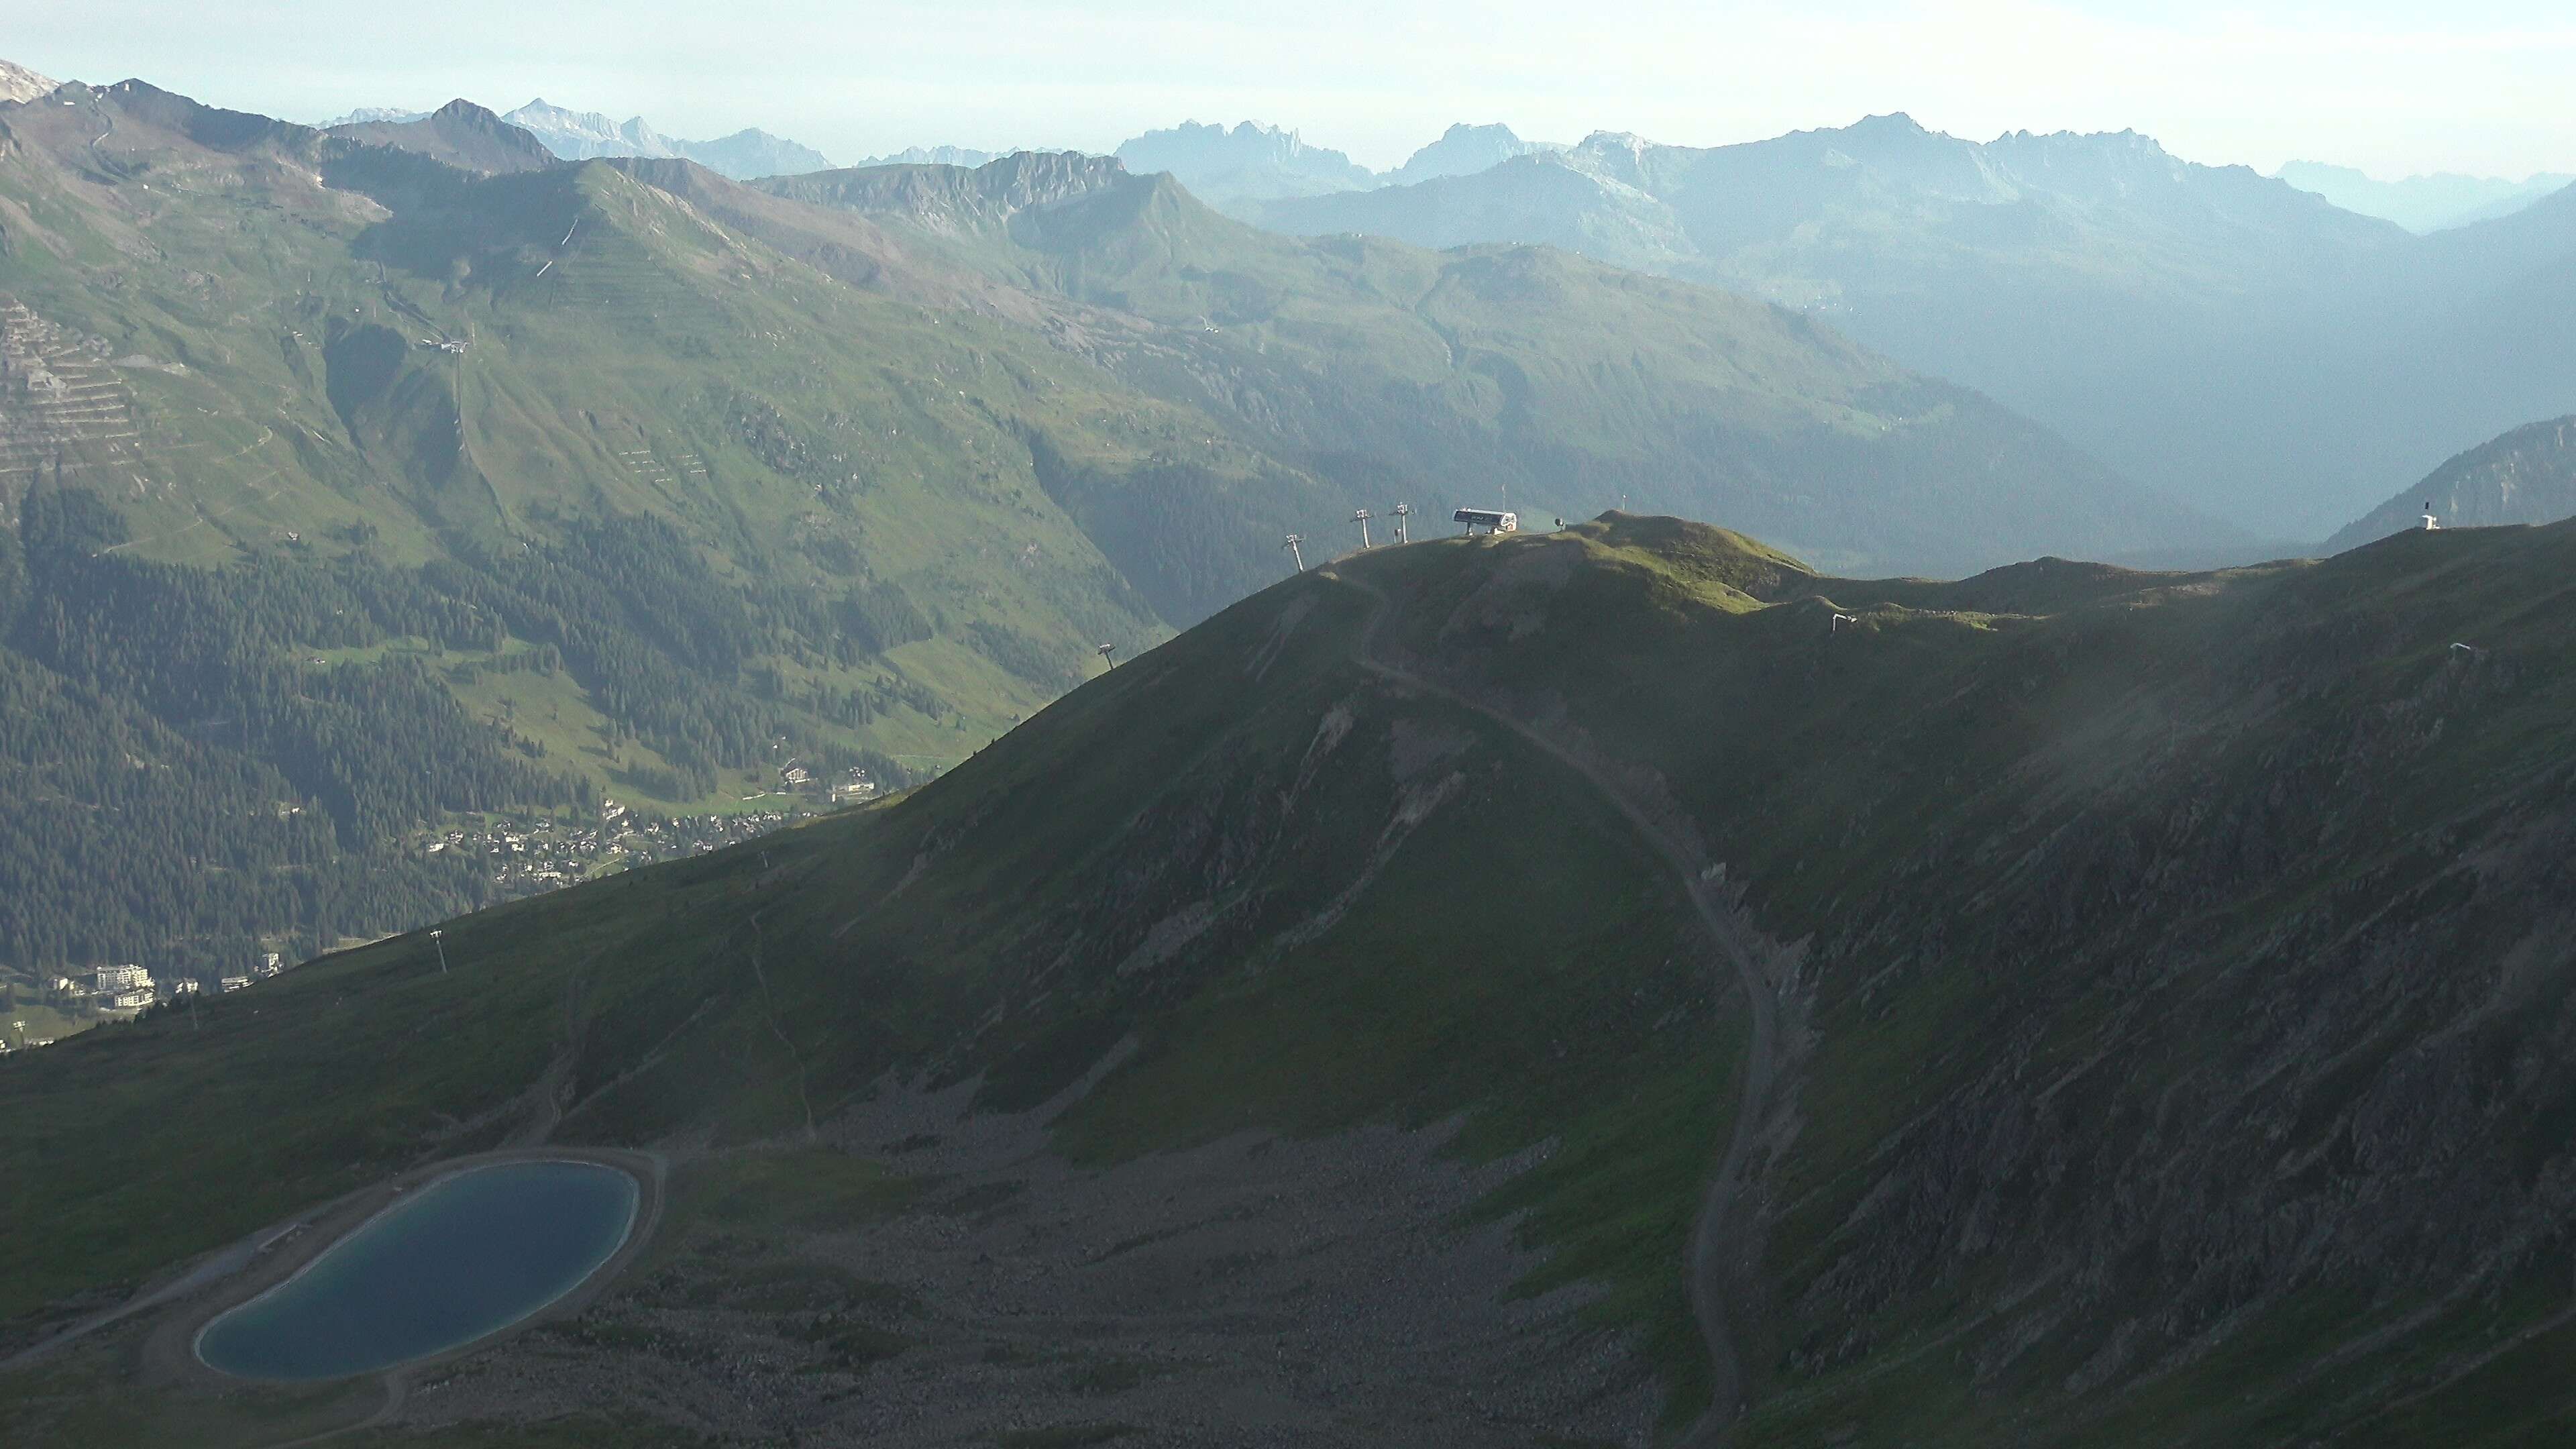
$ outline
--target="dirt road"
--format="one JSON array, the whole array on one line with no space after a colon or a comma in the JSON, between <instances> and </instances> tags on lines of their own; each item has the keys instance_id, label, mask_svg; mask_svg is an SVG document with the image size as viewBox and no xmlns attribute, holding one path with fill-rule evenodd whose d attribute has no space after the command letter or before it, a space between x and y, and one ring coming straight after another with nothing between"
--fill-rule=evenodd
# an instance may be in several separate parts
<instances>
[{"instance_id":1,"label":"dirt road","mask_svg":"<svg viewBox=\"0 0 2576 1449\"><path fill-rule=\"evenodd\" d=\"M1751 1279L1757 1268L1739 1224L1744 1172L1763 1125L1779 1068L1778 991L1761 967L1753 934L1731 903L1717 895L1695 846L1676 837L1595 764L1524 722L1437 681L1379 658L1376 639L1395 607L1383 590L1340 571L1335 578L1375 600L1376 607L1354 650L1354 661L1371 674L1441 698L1497 722L1592 785L1672 870L1709 935L1745 990L1753 1019L1744 1078L1731 1133L1694 1223L1688 1267L1690 1297L1708 1349L1712 1379L1711 1403L1682 1441L1687 1447L1717 1443L1746 1407L1737 1332L1728 1317L1729 1287Z\"/></svg>"}]
</instances>

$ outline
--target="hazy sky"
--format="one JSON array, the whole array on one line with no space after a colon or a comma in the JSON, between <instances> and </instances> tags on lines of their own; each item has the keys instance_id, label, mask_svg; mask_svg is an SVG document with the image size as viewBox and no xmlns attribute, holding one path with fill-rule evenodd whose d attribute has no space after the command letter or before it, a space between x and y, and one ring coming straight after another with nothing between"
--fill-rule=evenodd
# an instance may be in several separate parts
<instances>
[{"instance_id":1,"label":"hazy sky","mask_svg":"<svg viewBox=\"0 0 2576 1449\"><path fill-rule=\"evenodd\" d=\"M459 94L505 110L537 95L700 139L757 124L847 160L912 144L1109 148L1130 134L1183 120L1270 120L1383 168L1458 120L1502 120L1532 138L1570 140L1602 128L1678 143L1723 144L1904 109L1928 126L1981 139L2012 129L2140 130L2193 160L2273 166L2295 157L2344 162L2387 176L2440 168L2500 174L2576 170L2576 11L2564 1L2219 5L2141 0L1670 4L1641 0L1591 7L1539 0L1320 0L1256 6L1123 0L1075 5L1003 0L838 5L817 0L464 0L397 6L329 0L0 0L0 55L61 79L140 78L220 104L314 121L359 105L431 106Z\"/></svg>"}]
</instances>

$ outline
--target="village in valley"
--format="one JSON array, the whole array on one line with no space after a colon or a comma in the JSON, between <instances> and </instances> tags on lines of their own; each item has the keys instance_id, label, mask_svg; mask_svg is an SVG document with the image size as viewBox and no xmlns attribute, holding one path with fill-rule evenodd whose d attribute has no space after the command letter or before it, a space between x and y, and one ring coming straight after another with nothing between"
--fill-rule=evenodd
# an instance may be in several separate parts
<instances>
[{"instance_id":1,"label":"village in valley","mask_svg":"<svg viewBox=\"0 0 2576 1449\"><path fill-rule=\"evenodd\" d=\"M595 824L544 817L492 815L422 833L415 846L426 854L465 854L479 859L499 901L536 895L635 866L711 852L776 830L823 807L862 803L878 796L880 783L859 767L828 778L791 761L780 769L775 808L670 817L643 814L613 799L602 799ZM128 1021L159 1005L184 1005L200 993L230 994L284 973L297 965L275 950L262 950L217 975L169 971L157 975L146 963L122 962L67 969L27 970L0 963L0 993L9 1005L0 1019L0 1054L40 1047L103 1022Z\"/></svg>"}]
</instances>

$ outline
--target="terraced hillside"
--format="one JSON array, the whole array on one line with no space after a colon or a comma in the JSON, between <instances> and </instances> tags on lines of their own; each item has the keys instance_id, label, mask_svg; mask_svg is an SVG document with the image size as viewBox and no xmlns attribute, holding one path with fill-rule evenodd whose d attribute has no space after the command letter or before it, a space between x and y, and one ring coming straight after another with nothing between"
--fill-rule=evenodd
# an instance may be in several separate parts
<instances>
[{"instance_id":1,"label":"terraced hillside","mask_svg":"<svg viewBox=\"0 0 2576 1449\"><path fill-rule=\"evenodd\" d=\"M2043 559L1952 583L1832 579L1734 533L1617 514L1552 536L1385 548L1274 586L1074 692L959 769L899 800L760 843L452 922L446 973L421 935L349 952L186 1017L115 1028L0 1070L0 1181L45 1236L0 1242L0 1302L18 1340L397 1172L514 1143L629 1145L668 1163L671 1206L641 1260L579 1316L535 1328L394 1391L389 1443L609 1443L720 1437L901 1444L1654 1442L2179 1445L2549 1442L2576 1411L2566 1383L2571 961L2564 927L2576 660L2558 623L2576 527L2417 532L2323 562L2184 576ZM382 1385L221 1393L163 1350L223 1300L221 1275L0 1373L10 1419L62 1443L269 1442L380 1412Z\"/></svg>"}]
</instances>

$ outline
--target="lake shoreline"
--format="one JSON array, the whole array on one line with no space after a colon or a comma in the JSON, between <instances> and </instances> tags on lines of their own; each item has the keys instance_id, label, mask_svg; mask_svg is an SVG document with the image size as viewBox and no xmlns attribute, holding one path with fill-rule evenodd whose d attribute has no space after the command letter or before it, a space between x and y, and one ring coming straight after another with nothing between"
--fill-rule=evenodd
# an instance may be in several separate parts
<instances>
[{"instance_id":1,"label":"lake shoreline","mask_svg":"<svg viewBox=\"0 0 2576 1449\"><path fill-rule=\"evenodd\" d=\"M494 1150L422 1165L260 1230L249 1263L162 1315L141 1346L141 1379L150 1386L238 1392L248 1390L303 1391L375 1381L386 1390L386 1412L402 1401L411 1376L435 1369L531 1329L579 1314L622 1274L654 1236L664 1210L668 1162L660 1153L554 1144ZM638 1193L633 1219L620 1246L573 1289L534 1311L477 1338L434 1354L337 1379L288 1384L239 1377L211 1367L197 1355L197 1339L216 1318L275 1290L305 1271L324 1253L424 1189L455 1176L490 1166L547 1161L573 1162L618 1169L634 1180Z\"/></svg>"}]
</instances>

